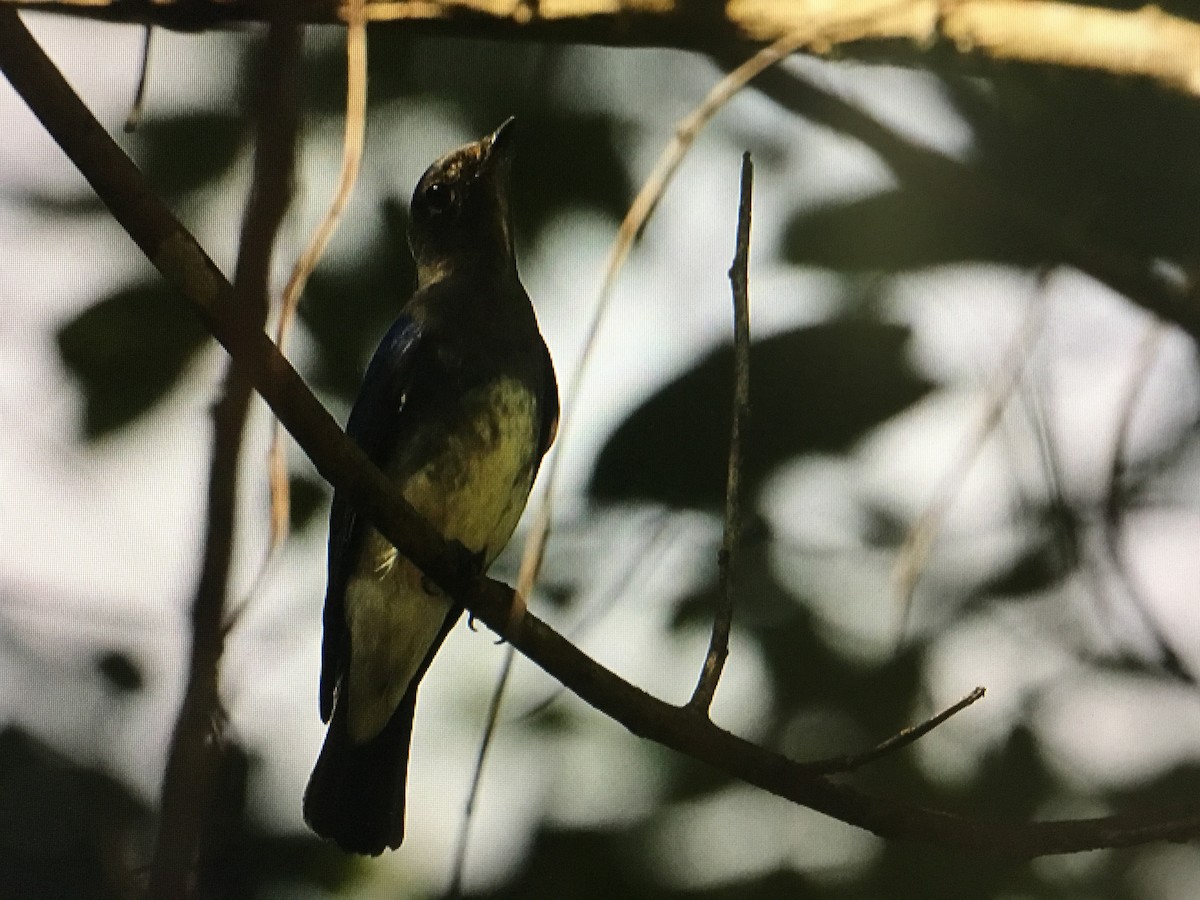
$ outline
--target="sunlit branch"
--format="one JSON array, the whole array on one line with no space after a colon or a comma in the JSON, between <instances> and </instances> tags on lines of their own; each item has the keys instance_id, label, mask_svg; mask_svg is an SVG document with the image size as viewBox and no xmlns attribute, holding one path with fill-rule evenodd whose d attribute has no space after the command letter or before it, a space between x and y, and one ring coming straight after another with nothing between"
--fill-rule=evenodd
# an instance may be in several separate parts
<instances>
[{"instance_id":1,"label":"sunlit branch","mask_svg":"<svg viewBox=\"0 0 1200 900\"><path fill-rule=\"evenodd\" d=\"M679 0L539 0L370 0L364 7L369 22L398 24L410 30L538 41L674 47L707 50L716 44L767 43L805 29L825 36L811 45L814 52L877 52L882 42L903 42L917 49L948 47L965 57L996 59L1109 72L1118 75L1150 78L1174 89L1200 95L1200 24L1148 4L1135 11L1056 0L861 0L732 0L719 4ZM267 19L271 4L261 0L0 0L10 5L102 19L196 29ZM347 0L310 0L294 3L296 15L311 23L348 22L354 15Z\"/></svg>"}]
</instances>

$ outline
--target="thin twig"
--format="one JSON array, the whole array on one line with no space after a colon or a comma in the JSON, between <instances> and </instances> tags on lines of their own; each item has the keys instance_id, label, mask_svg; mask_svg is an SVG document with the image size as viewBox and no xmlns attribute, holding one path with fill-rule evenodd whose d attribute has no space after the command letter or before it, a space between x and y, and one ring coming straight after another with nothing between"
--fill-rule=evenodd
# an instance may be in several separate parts
<instances>
[{"instance_id":1,"label":"thin twig","mask_svg":"<svg viewBox=\"0 0 1200 900\"><path fill-rule=\"evenodd\" d=\"M1134 355L1133 367L1118 406L1118 416L1113 442L1113 451L1109 469L1108 489L1105 502L1105 520L1113 531L1120 531L1123 514L1120 485L1126 471L1128 450L1132 424L1138 403L1158 355L1162 342L1166 335L1166 328L1161 321L1151 321L1146 324Z\"/></svg>"},{"instance_id":2,"label":"thin twig","mask_svg":"<svg viewBox=\"0 0 1200 900\"><path fill-rule=\"evenodd\" d=\"M288 339L305 285L324 253L338 225L356 185L363 155L367 98L367 45L365 0L348 0L346 7L347 24L346 33L347 89L342 161L338 183L328 210L295 265L283 292L275 339L280 350L286 353ZM288 478L287 451L283 429L277 420L273 429L268 461L271 503L268 548L263 563L264 571L272 556L288 534L290 514L290 488Z\"/></svg>"},{"instance_id":3,"label":"thin twig","mask_svg":"<svg viewBox=\"0 0 1200 900\"><path fill-rule=\"evenodd\" d=\"M125 133L133 133L140 123L143 115L145 95L148 79L148 71L154 25L145 25L139 70L134 96L123 129Z\"/></svg>"},{"instance_id":4,"label":"thin twig","mask_svg":"<svg viewBox=\"0 0 1200 900\"><path fill-rule=\"evenodd\" d=\"M219 667L225 641L224 614L236 530L239 460L254 387L246 371L229 362L223 381L222 396L213 409L213 446L208 485L206 524L201 570L191 608L192 642L188 683L171 744L164 781L159 828L150 881L150 895L156 898L188 897L215 785L225 758L221 732L223 717L219 694ZM282 20L271 25L262 54L263 86L257 108L258 128L253 180L242 226L233 293L247 324L263 328L269 312L269 273L274 242L290 199L298 116L297 96L302 37L301 26Z\"/></svg>"},{"instance_id":5,"label":"thin twig","mask_svg":"<svg viewBox=\"0 0 1200 900\"><path fill-rule=\"evenodd\" d=\"M757 76L807 43L827 40L810 27L788 35L760 50L721 79L690 114L678 122L671 140L663 150L621 222L608 258L602 286L592 311L578 360L569 381L565 382L556 444L544 469L543 489L524 548L506 632L515 627L526 610L526 604L541 568L553 520L554 497L563 445L574 423L577 397L594 353L601 324L607 314L615 283L636 238L640 235L680 165L704 128L726 103ZM486 726L468 796L467 807L473 809L480 786L485 758L512 666L513 646L509 643L501 672L494 689L490 706L492 714ZM451 885L461 885L470 815L462 822L459 838L461 852L457 855Z\"/></svg>"},{"instance_id":6,"label":"thin twig","mask_svg":"<svg viewBox=\"0 0 1200 900\"><path fill-rule=\"evenodd\" d=\"M813 37L810 29L802 35L790 35L759 51L723 78L691 113L677 124L673 137L661 154L623 219L609 255L601 290L593 307L580 355L569 381L564 383L562 406L556 444L544 469L542 493L524 547L508 627L514 627L526 610L526 604L540 571L553 520L554 493L564 441L574 423L577 398L596 345L600 327L607 313L617 276L622 268L634 241L641 233L682 161L705 126L734 95L765 69L777 63ZM489 718L478 756L478 763L468 795L467 807L472 809L479 789L489 736L494 732L495 721ZM513 646L506 647L506 658L492 696L491 709L497 716L512 666ZM465 836L469 826L469 816L461 826L459 842L462 847L452 879L452 884L461 884L462 873L459 868L465 859Z\"/></svg>"},{"instance_id":7,"label":"thin twig","mask_svg":"<svg viewBox=\"0 0 1200 900\"><path fill-rule=\"evenodd\" d=\"M733 610L733 588L736 557L741 525L740 486L745 436L750 414L750 335L748 273L753 177L753 165L750 154L743 153L735 256L728 274L732 288L734 329L734 383L722 543L718 558L718 600L707 654L696 686L687 706L694 711L707 716L727 658Z\"/></svg>"},{"instance_id":8,"label":"thin twig","mask_svg":"<svg viewBox=\"0 0 1200 900\"><path fill-rule=\"evenodd\" d=\"M802 764L806 770L826 774L832 774L853 771L912 744L955 715L984 697L987 691L984 687L978 686L970 693L951 706L919 724L907 727L869 750L855 754Z\"/></svg>"},{"instance_id":9,"label":"thin twig","mask_svg":"<svg viewBox=\"0 0 1200 900\"><path fill-rule=\"evenodd\" d=\"M1160 654L1162 667L1190 684L1196 679L1174 649L1128 570L1125 553L1121 540L1125 517L1124 492L1121 485L1125 475L1132 424L1139 400L1152 371L1167 330L1163 322L1155 320L1147 324L1135 352L1133 368L1118 407L1118 416L1101 527L1106 548L1131 603L1143 625L1151 635Z\"/></svg>"},{"instance_id":10,"label":"thin twig","mask_svg":"<svg viewBox=\"0 0 1200 900\"><path fill-rule=\"evenodd\" d=\"M998 423L1021 377L1034 345L1044 326L1046 305L1042 296L1050 273L1044 269L1038 276L1038 295L1033 298L1020 327L1012 338L990 383L979 418L950 465L943 474L928 504L909 529L893 568L892 579L899 609L898 639L903 641L911 611L915 590L944 519L971 469Z\"/></svg>"},{"instance_id":11,"label":"thin twig","mask_svg":"<svg viewBox=\"0 0 1200 900\"><path fill-rule=\"evenodd\" d=\"M465 874L465 867L470 838L470 827L473 820L486 759L495 733L505 690L510 677L515 655L510 644L506 650L489 705L485 728L477 753L470 786L462 820L458 834L452 868L452 876L447 892L448 900L459 900L462 895L462 885Z\"/></svg>"}]
</instances>

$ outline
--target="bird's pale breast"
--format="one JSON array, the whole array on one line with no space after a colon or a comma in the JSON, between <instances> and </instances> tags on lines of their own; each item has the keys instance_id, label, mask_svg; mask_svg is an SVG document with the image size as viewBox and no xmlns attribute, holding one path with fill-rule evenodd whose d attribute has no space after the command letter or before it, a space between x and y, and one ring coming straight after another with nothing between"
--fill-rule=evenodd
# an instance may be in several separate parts
<instances>
[{"instance_id":1,"label":"bird's pale breast","mask_svg":"<svg viewBox=\"0 0 1200 900\"><path fill-rule=\"evenodd\" d=\"M523 511L538 458L538 411L536 398L522 382L504 377L464 399L461 408L471 411L453 423L439 452L406 479L403 492L411 504L448 539L455 539L490 563L507 542ZM441 627L448 609L448 601L374 529L369 530L363 543L363 563L347 585L345 610L352 643L347 686L350 696L349 734L357 743L370 739L386 725Z\"/></svg>"}]
</instances>

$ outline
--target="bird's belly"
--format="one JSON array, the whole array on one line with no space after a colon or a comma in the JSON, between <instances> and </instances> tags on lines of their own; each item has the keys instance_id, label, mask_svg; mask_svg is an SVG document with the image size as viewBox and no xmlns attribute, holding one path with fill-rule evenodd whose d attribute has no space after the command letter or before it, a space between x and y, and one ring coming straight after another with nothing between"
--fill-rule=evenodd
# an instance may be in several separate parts
<instances>
[{"instance_id":1,"label":"bird's belly","mask_svg":"<svg viewBox=\"0 0 1200 900\"><path fill-rule=\"evenodd\" d=\"M404 481L403 493L412 506L447 538L459 541L489 564L506 544L525 506L538 456L537 408L535 398L522 383L505 378L470 400L467 408L476 410L451 427L437 452ZM375 529L367 531L360 567L347 586L345 608L351 639L351 656L348 675L350 735L359 743L380 732L400 702L438 634L450 608L448 600Z\"/></svg>"},{"instance_id":2,"label":"bird's belly","mask_svg":"<svg viewBox=\"0 0 1200 900\"><path fill-rule=\"evenodd\" d=\"M501 379L486 390L472 406L477 410L449 431L444 448L406 480L403 492L407 500L446 538L458 541L490 563L508 541L526 504L537 458L536 399L524 384L512 379Z\"/></svg>"}]
</instances>

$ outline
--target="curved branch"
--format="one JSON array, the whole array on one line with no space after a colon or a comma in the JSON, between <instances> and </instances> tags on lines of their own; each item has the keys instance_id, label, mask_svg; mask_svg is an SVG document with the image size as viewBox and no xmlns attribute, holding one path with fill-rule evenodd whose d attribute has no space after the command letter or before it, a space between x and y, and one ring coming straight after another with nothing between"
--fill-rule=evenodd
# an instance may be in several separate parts
<instances>
[{"instance_id":1,"label":"curved branch","mask_svg":"<svg viewBox=\"0 0 1200 900\"><path fill-rule=\"evenodd\" d=\"M508 625L513 592L503 584L473 574L470 556L459 547L447 545L411 508L391 483L345 435L261 329L254 329L232 299L232 287L176 219L149 190L135 167L93 118L31 36L12 7L0 6L0 68L117 218L165 277L191 301L206 323L324 476L345 492L392 543L493 629L502 632ZM1027 823L993 822L870 795L818 773L820 765L796 762L727 732L696 712L661 701L601 666L531 613L514 621L504 636L520 651L580 697L639 736L653 740L772 793L887 838L921 840L980 853L1025 857L1187 838L1200 834L1200 806L1089 819Z\"/></svg>"}]
</instances>

